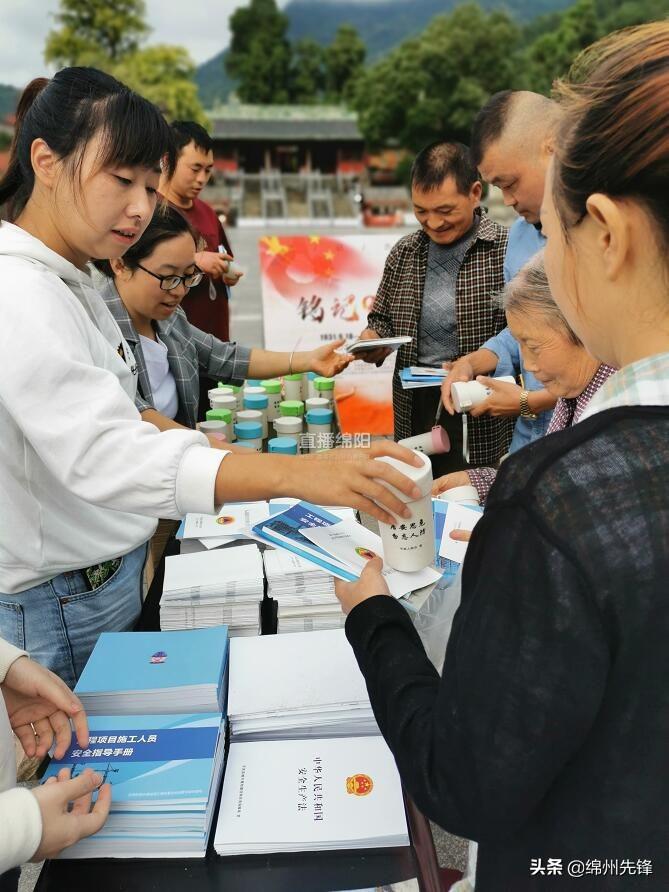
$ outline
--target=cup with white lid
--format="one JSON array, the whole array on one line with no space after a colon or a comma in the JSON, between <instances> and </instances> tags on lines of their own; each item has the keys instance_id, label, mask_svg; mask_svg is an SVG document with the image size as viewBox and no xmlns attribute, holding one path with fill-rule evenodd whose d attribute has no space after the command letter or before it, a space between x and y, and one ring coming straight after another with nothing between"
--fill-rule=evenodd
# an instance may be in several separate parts
<instances>
[{"instance_id":1,"label":"cup with white lid","mask_svg":"<svg viewBox=\"0 0 669 892\"><path fill-rule=\"evenodd\" d=\"M434 564L435 557L434 526L431 495L433 480L432 469L429 457L423 453L415 452L421 459L421 466L415 466L389 456L382 456L374 460L388 464L413 482L421 492L417 499L409 496L382 480L378 481L387 488L411 510L411 518L397 518L391 525L379 520L379 530L383 546L385 564L399 571L414 572Z\"/></svg>"},{"instance_id":2,"label":"cup with white lid","mask_svg":"<svg viewBox=\"0 0 669 892\"><path fill-rule=\"evenodd\" d=\"M461 413L469 412L473 408L483 402L491 393L491 389L477 381L455 382L451 385L451 398L456 412ZM515 384L515 379L511 376L500 376L496 381Z\"/></svg>"},{"instance_id":3,"label":"cup with white lid","mask_svg":"<svg viewBox=\"0 0 669 892\"><path fill-rule=\"evenodd\" d=\"M475 487L471 485L463 485L450 488L439 494L437 498L442 501L446 501L472 507L480 505L478 493Z\"/></svg>"}]
</instances>

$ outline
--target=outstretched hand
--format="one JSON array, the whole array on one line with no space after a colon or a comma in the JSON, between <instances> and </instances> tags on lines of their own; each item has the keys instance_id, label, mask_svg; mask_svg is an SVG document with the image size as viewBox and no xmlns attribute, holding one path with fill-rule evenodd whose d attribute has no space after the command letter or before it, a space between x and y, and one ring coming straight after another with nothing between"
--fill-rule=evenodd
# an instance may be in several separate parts
<instances>
[{"instance_id":1,"label":"outstretched hand","mask_svg":"<svg viewBox=\"0 0 669 892\"><path fill-rule=\"evenodd\" d=\"M72 734L70 718L73 722L78 743L82 747L87 747L89 736L86 716L82 703L56 675L28 657L22 656L13 662L0 688L3 694L11 727L20 741L27 756L42 758L46 755L55 740L56 746L54 756L61 759L69 747Z\"/></svg>"},{"instance_id":2,"label":"outstretched hand","mask_svg":"<svg viewBox=\"0 0 669 892\"><path fill-rule=\"evenodd\" d=\"M355 357L351 354L345 354L337 353L336 350L343 346L347 342L343 339L337 340L311 351L310 362L310 370L320 376L329 378L337 375L345 369Z\"/></svg>"},{"instance_id":3,"label":"outstretched hand","mask_svg":"<svg viewBox=\"0 0 669 892\"><path fill-rule=\"evenodd\" d=\"M108 783L101 786L102 778L99 774L87 769L71 780L69 768L62 768L57 777L51 777L41 786L35 788L31 791L37 800L42 818L42 835L39 847L32 857L32 861L39 861L57 856L63 849L74 844L81 839L97 832L102 828L108 816L111 802L111 787ZM98 788L97 801L92 805L92 794Z\"/></svg>"},{"instance_id":4,"label":"outstretched hand","mask_svg":"<svg viewBox=\"0 0 669 892\"><path fill-rule=\"evenodd\" d=\"M381 558L375 557L368 562L358 580L354 582L347 582L337 579L335 581L335 592L344 612L347 616L353 608L363 601L378 595L390 595L386 581L382 574L383 565Z\"/></svg>"}]
</instances>

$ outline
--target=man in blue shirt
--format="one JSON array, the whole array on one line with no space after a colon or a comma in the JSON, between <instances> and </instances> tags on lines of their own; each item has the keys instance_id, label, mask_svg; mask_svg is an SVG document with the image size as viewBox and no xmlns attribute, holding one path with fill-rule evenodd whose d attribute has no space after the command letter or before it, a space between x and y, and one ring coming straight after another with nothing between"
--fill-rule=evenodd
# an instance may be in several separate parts
<instances>
[{"instance_id":1,"label":"man in blue shirt","mask_svg":"<svg viewBox=\"0 0 669 892\"><path fill-rule=\"evenodd\" d=\"M557 116L557 106L544 96L524 91L503 91L494 95L476 117L472 132L472 155L484 179L501 189L505 204L514 208L520 216L511 227L504 267L504 281L509 282L528 259L544 246L545 238L541 232L539 216L546 172L552 153L552 135ZM493 373L498 377L511 375L522 380L522 386L497 381L493 378L481 379L492 391L490 397L471 412L474 417L482 414L518 416L510 449L512 451L545 434L555 401L535 378L524 369L518 343L506 327L499 334L485 342L480 349L454 362L442 387L443 406L452 414L454 410L450 395L451 383Z\"/></svg>"}]
</instances>

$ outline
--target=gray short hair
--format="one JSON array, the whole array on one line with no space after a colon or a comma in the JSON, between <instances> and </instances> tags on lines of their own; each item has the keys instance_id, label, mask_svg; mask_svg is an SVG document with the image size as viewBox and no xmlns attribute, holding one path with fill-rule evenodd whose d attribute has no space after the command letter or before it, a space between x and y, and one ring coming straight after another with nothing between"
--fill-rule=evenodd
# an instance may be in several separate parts
<instances>
[{"instance_id":1,"label":"gray short hair","mask_svg":"<svg viewBox=\"0 0 669 892\"><path fill-rule=\"evenodd\" d=\"M505 287L500 296L500 302L505 311L521 315L531 313L540 314L549 326L561 332L575 345L581 346L582 342L573 331L553 298L544 267L543 250L540 250L522 267L516 275Z\"/></svg>"}]
</instances>

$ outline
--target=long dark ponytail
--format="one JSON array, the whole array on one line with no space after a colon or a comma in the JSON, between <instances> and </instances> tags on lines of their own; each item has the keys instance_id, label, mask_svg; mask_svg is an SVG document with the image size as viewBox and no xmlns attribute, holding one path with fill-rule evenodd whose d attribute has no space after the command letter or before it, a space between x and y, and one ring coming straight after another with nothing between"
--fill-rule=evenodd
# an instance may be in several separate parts
<instances>
[{"instance_id":1,"label":"long dark ponytail","mask_svg":"<svg viewBox=\"0 0 669 892\"><path fill-rule=\"evenodd\" d=\"M174 140L169 126L160 112L154 105L109 75L93 68L72 67L60 70L52 79L36 78L24 90L18 105L16 125L8 169L0 182L0 206L7 204L10 220L20 212L31 195L34 185L34 174L31 161L31 148L35 139L43 139L70 168L73 176L78 174L86 146L96 134L102 135L97 162L100 167L111 165L157 168L162 161L168 173L172 172L175 162Z\"/></svg>"}]
</instances>

